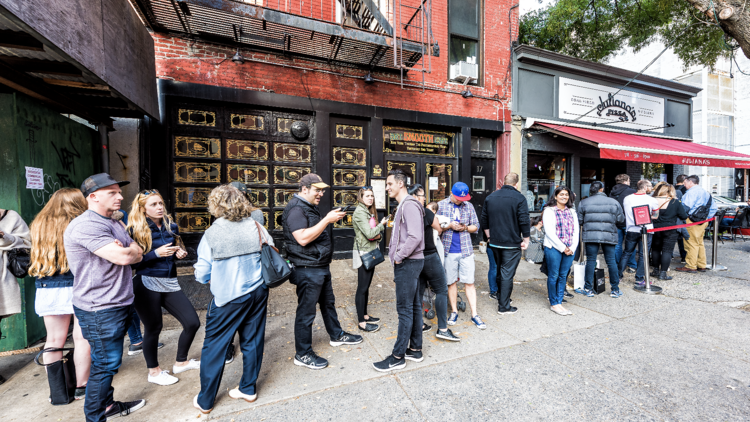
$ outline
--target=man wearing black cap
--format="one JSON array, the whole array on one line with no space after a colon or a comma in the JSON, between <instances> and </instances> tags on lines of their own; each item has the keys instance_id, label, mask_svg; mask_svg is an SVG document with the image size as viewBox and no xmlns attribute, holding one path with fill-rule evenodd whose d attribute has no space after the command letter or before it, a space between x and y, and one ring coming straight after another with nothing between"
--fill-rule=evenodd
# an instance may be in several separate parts
<instances>
[{"instance_id":1,"label":"man wearing black cap","mask_svg":"<svg viewBox=\"0 0 750 422\"><path fill-rule=\"evenodd\" d=\"M313 369L322 369L328 366L328 361L315 353L312 348L312 327L316 314L316 305L319 304L326 329L330 337L330 344L335 347L345 344L357 344L362 342L362 336L347 333L342 330L336 312L329 265L332 259L333 249L331 237L326 230L328 225L340 220L346 215L340 208L332 211L322 218L317 207L328 185L316 174L308 174L300 179L300 191L289 201L282 215L284 240L288 258L295 267L291 280L297 287L298 304L295 321L295 345L296 353L293 364Z\"/></svg>"},{"instance_id":2,"label":"man wearing black cap","mask_svg":"<svg viewBox=\"0 0 750 422\"><path fill-rule=\"evenodd\" d=\"M88 203L88 210L71 222L64 233L64 245L70 269L74 276L73 295L74 312L79 321L83 336L91 345L91 373L87 384L84 411L87 422L101 422L114 417L127 415L145 406L145 399L126 402L113 401L112 379L121 365L124 339L131 322L133 295L131 265L142 261L143 251L129 236L121 223L112 219L112 214L120 208L122 198L120 186L128 185L127 181L117 182L107 173L92 175L83 182L81 189Z\"/></svg>"}]
</instances>

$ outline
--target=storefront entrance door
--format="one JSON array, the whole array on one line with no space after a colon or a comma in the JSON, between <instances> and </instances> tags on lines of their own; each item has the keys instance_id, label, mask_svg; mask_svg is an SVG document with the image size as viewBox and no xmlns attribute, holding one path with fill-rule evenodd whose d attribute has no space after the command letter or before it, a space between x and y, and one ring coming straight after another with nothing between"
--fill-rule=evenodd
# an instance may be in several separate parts
<instances>
[{"instance_id":1,"label":"storefront entrance door","mask_svg":"<svg viewBox=\"0 0 750 422\"><path fill-rule=\"evenodd\" d=\"M402 157L395 157L392 159L387 160L386 167L387 171L398 169L402 170L407 176L407 185L410 186L416 183L421 184L426 190L426 202L437 202L449 196L453 180L453 174L454 164L446 160L442 160L425 157ZM395 200L389 200L389 214L398 206Z\"/></svg>"}]
</instances>

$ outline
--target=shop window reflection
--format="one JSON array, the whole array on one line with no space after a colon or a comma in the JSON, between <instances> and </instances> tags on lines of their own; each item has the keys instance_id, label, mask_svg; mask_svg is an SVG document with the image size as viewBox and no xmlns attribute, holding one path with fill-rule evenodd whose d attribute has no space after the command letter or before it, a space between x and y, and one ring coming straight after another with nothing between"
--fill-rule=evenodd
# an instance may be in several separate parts
<instances>
[{"instance_id":1,"label":"shop window reflection","mask_svg":"<svg viewBox=\"0 0 750 422\"><path fill-rule=\"evenodd\" d=\"M557 155L533 153L527 153L527 189L524 193L527 199L527 204L531 212L540 212L544 206L552 195L557 187L568 184L568 161L566 157L562 155Z\"/></svg>"}]
</instances>

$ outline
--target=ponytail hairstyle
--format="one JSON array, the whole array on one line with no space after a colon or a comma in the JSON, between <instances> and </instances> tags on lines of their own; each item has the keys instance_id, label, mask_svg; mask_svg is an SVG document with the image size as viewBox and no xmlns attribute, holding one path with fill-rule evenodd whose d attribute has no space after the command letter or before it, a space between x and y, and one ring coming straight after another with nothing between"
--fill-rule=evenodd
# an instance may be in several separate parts
<instances>
[{"instance_id":1,"label":"ponytail hairstyle","mask_svg":"<svg viewBox=\"0 0 750 422\"><path fill-rule=\"evenodd\" d=\"M128 220L127 230L131 237L143 250L144 254L150 252L152 245L152 232L148 225L148 217L145 209L147 200L155 194L164 203L163 198L155 188L151 190L144 190L137 194L132 203ZM172 234L171 227L173 221L171 217L165 210L162 223L168 232Z\"/></svg>"},{"instance_id":2,"label":"ponytail hairstyle","mask_svg":"<svg viewBox=\"0 0 750 422\"><path fill-rule=\"evenodd\" d=\"M69 268L64 247L63 234L71 221L85 212L89 206L80 189L70 188L64 188L55 192L45 206L34 219L30 228L32 246L30 256L29 275L40 278L50 276L58 272L62 274L68 272Z\"/></svg>"}]
</instances>

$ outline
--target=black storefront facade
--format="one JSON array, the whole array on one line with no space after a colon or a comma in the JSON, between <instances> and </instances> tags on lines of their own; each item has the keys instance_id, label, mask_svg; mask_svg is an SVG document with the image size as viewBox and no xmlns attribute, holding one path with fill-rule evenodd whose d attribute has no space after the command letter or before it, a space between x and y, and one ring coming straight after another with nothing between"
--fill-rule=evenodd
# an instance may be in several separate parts
<instances>
[{"instance_id":1,"label":"black storefront facade","mask_svg":"<svg viewBox=\"0 0 750 422\"><path fill-rule=\"evenodd\" d=\"M192 258L203 231L210 226L211 220L207 207L208 195L213 187L233 181L241 181L251 186L254 205L264 211L267 228L277 242L281 245L281 214L291 195L298 191L298 180L310 171L319 174L330 186L320 204L322 214L339 206L355 205L359 187L374 187L380 216L387 215L393 206L388 200L384 188L388 170L396 168L403 170L411 183L419 183L427 187L429 201L438 201L447 196L454 181L465 181L472 189L475 205L480 212L483 198L495 189L495 158L497 141L504 130L504 122L456 116L386 108L205 85L158 80L161 121L145 119L142 138L141 188L157 188L162 193L182 232ZM333 228L336 258L350 257L354 233L351 226L352 207L348 216Z\"/></svg>"},{"instance_id":2,"label":"black storefront facade","mask_svg":"<svg viewBox=\"0 0 750 422\"><path fill-rule=\"evenodd\" d=\"M636 135L640 142L651 142L654 149L660 145L680 141L687 143L692 141L692 99L701 89L671 81L641 75L621 69L586 61L524 45L514 48L513 82L514 98L512 109L513 118L511 168L522 176L522 191L527 197L530 208L537 214L557 186L565 185L571 188L579 200L588 196L588 185L594 181L603 181L607 194L615 184L615 176L622 173L629 174L633 186L642 178L644 161L658 162L635 152L631 154L625 151L638 151L635 147L606 145L567 134L572 130L597 131L605 141L609 136ZM684 171L682 165L666 162L675 160L664 160L660 178L670 183ZM623 151L621 159L607 158L604 147L611 147Z\"/></svg>"}]
</instances>

